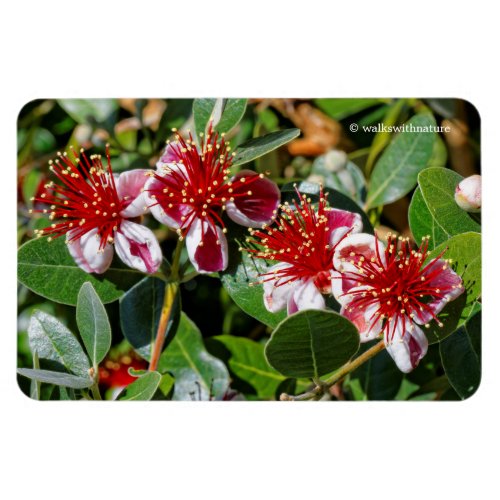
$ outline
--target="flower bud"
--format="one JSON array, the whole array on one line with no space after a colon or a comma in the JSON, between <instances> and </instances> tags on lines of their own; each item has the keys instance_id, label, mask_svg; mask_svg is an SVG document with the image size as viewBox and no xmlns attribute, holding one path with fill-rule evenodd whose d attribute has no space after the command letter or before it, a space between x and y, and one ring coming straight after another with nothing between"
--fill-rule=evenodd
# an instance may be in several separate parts
<instances>
[{"instance_id":1,"label":"flower bud","mask_svg":"<svg viewBox=\"0 0 500 500\"><path fill-rule=\"evenodd\" d=\"M455 200L459 207L468 212L479 212L481 209L481 175L473 175L462 180L457 186L455 192Z\"/></svg>"}]
</instances>

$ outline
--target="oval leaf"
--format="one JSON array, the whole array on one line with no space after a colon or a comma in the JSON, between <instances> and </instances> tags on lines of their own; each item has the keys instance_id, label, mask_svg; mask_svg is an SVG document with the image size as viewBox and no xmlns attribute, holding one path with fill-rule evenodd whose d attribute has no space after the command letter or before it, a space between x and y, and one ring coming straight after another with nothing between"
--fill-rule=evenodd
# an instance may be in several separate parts
<instances>
[{"instance_id":1,"label":"oval leaf","mask_svg":"<svg viewBox=\"0 0 500 500\"><path fill-rule=\"evenodd\" d=\"M229 131L233 128L239 123L243 116L245 112L247 103L247 99L230 99L232 98L226 100L222 114L220 119L216 126L215 125L215 130L221 133L225 133Z\"/></svg>"},{"instance_id":2,"label":"oval leaf","mask_svg":"<svg viewBox=\"0 0 500 500\"><path fill-rule=\"evenodd\" d=\"M82 377L65 373L42 370L20 368L16 371L21 375L36 381L45 383L58 385L75 389L82 389L87 388L93 385L93 380L89 377Z\"/></svg>"},{"instance_id":3,"label":"oval leaf","mask_svg":"<svg viewBox=\"0 0 500 500\"><path fill-rule=\"evenodd\" d=\"M90 282L103 303L108 303L118 299L125 291L142 278L143 274L133 269L112 265L105 274L99 275L89 274L78 267L69 253L63 238L58 238L49 243L46 238L38 238L25 243L18 251L18 280L29 289L41 296L56 302L73 306L77 305L78 292L84 282Z\"/></svg>"},{"instance_id":4,"label":"oval leaf","mask_svg":"<svg viewBox=\"0 0 500 500\"><path fill-rule=\"evenodd\" d=\"M270 365L284 375L297 378L302 377L320 377L337 369L349 361L359 348L359 334L355 326L344 317L332 311L306 310L292 315L280 323L272 335L265 348L265 355Z\"/></svg>"},{"instance_id":5,"label":"oval leaf","mask_svg":"<svg viewBox=\"0 0 500 500\"><path fill-rule=\"evenodd\" d=\"M217 99L213 98L205 98L203 99L195 99L193 103L193 114L196 133L198 137L200 133L201 134L206 132L207 125L209 121L213 114Z\"/></svg>"},{"instance_id":6,"label":"oval leaf","mask_svg":"<svg viewBox=\"0 0 500 500\"><path fill-rule=\"evenodd\" d=\"M106 311L95 290L90 282L85 282L79 291L76 312L76 319L79 331L88 354L94 367L96 367L104 358L110 348L112 335L110 325Z\"/></svg>"},{"instance_id":7,"label":"oval leaf","mask_svg":"<svg viewBox=\"0 0 500 500\"><path fill-rule=\"evenodd\" d=\"M145 359L149 360L157 332L164 300L166 285L165 281L152 277L146 277L129 290L120 300L120 319L122 331L125 337L139 355ZM180 294L176 292L171 314L167 324L167 331L164 349L172 339L178 326L181 308Z\"/></svg>"},{"instance_id":8,"label":"oval leaf","mask_svg":"<svg viewBox=\"0 0 500 500\"><path fill-rule=\"evenodd\" d=\"M289 142L300 135L300 130L295 128L275 132L259 137L250 140L237 147L235 151L236 154L232 163L233 166L245 164L268 153Z\"/></svg>"},{"instance_id":9,"label":"oval leaf","mask_svg":"<svg viewBox=\"0 0 500 500\"><path fill-rule=\"evenodd\" d=\"M58 103L77 123L100 123L104 122L114 113L118 110L119 106L117 99L59 99Z\"/></svg>"},{"instance_id":10,"label":"oval leaf","mask_svg":"<svg viewBox=\"0 0 500 500\"><path fill-rule=\"evenodd\" d=\"M120 392L116 399L122 401L130 401L134 400L141 401L148 401L152 399L156 392L160 384L162 377L160 373L154 371L152 372L148 372L130 384Z\"/></svg>"},{"instance_id":11,"label":"oval leaf","mask_svg":"<svg viewBox=\"0 0 500 500\"><path fill-rule=\"evenodd\" d=\"M57 364L54 368L58 366L67 370L78 376L87 377L90 366L89 361L78 341L71 331L56 318L42 311L36 310L32 315L28 329L29 342L31 351L36 354L40 360L48 360Z\"/></svg>"},{"instance_id":12,"label":"oval leaf","mask_svg":"<svg viewBox=\"0 0 500 500\"><path fill-rule=\"evenodd\" d=\"M427 235L431 235L430 245L432 249L452 236L471 231L478 232L482 229L479 224L471 218L469 214L460 208L456 203L454 197L456 185L464 178L452 170L436 167L424 169L418 176L418 180L420 191L415 191L409 211L409 221L412 232L417 241Z\"/></svg>"},{"instance_id":13,"label":"oval leaf","mask_svg":"<svg viewBox=\"0 0 500 500\"><path fill-rule=\"evenodd\" d=\"M416 184L418 173L426 167L431 157L436 134L433 129L436 125L433 115L427 114L414 115L404 126L408 127L424 127L418 131L401 131L391 142L375 165L370 181L366 204L369 209L398 200L411 191Z\"/></svg>"},{"instance_id":14,"label":"oval leaf","mask_svg":"<svg viewBox=\"0 0 500 500\"><path fill-rule=\"evenodd\" d=\"M444 243L435 248L430 254L428 260L432 259L445 250L444 258L453 260L451 266L462 278L465 292L455 300L449 303L438 316L444 325L441 329L435 321L430 322L430 327L425 330L430 343L434 343L442 340L467 322L481 307L479 301L481 294L481 234L470 232L451 237Z\"/></svg>"},{"instance_id":15,"label":"oval leaf","mask_svg":"<svg viewBox=\"0 0 500 500\"><path fill-rule=\"evenodd\" d=\"M168 347L161 355L158 368L161 373L168 372L175 377L174 400L206 400L223 395L229 386L229 375L223 362L209 354L205 348L199 328L182 312L177 333Z\"/></svg>"},{"instance_id":16,"label":"oval leaf","mask_svg":"<svg viewBox=\"0 0 500 500\"><path fill-rule=\"evenodd\" d=\"M463 400L472 396L479 386L481 377L481 313L477 313L470 320L442 342L439 346L441 358L445 372L451 385Z\"/></svg>"}]
</instances>

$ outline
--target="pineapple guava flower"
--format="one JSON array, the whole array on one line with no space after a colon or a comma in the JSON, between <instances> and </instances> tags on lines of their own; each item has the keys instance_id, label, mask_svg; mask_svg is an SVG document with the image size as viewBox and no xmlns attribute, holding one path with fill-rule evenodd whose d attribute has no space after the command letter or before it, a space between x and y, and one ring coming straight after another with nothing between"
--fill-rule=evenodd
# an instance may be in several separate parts
<instances>
[{"instance_id":1,"label":"pineapple guava flower","mask_svg":"<svg viewBox=\"0 0 500 500\"><path fill-rule=\"evenodd\" d=\"M276 312L287 307L288 314L305 309L325 309L325 301L323 294L331 294L331 278L334 271L333 255L336 247L349 234L361 231L362 223L360 215L346 211L327 207L326 199L321 188L317 211L312 205L310 198L297 192L301 202L294 201L294 209L287 202L281 206L282 211L274 225L250 231L252 238L246 239L247 243L256 245L258 249L249 247L244 249L255 257L278 262L270 268L268 273L261 275L264 292L264 305L271 312Z\"/></svg>"},{"instance_id":2,"label":"pineapple guava flower","mask_svg":"<svg viewBox=\"0 0 500 500\"><path fill-rule=\"evenodd\" d=\"M234 154L221 133L220 141L218 132L214 132L210 123L206 138L201 136L199 149L191 136L186 140L176 133L174 142L169 142L163 155L157 165L157 170L146 183L144 192L150 209L155 218L169 227L177 230L180 239L185 239L189 258L198 272L203 273L222 271L227 267L228 253L226 235L227 230L222 219L224 209L231 220L243 226L254 227L270 222L274 216L280 199L280 192L276 184L267 179L261 174L244 169L229 179L230 169Z\"/></svg>"},{"instance_id":3,"label":"pineapple guava flower","mask_svg":"<svg viewBox=\"0 0 500 500\"><path fill-rule=\"evenodd\" d=\"M58 153L59 159L49 162L51 170L61 183L50 182L45 185L46 191L34 200L50 205L50 209L39 210L49 214L49 220L57 220L47 228L36 231L37 236L49 235L48 240L65 234L69 252L79 267L89 273L104 273L110 266L115 248L118 255L124 263L145 273L155 273L161 264L162 254L158 241L150 229L133 221L147 211L146 205L142 191L148 170L137 169L125 172L119 175L113 174L109 154L109 146L106 146L107 170L103 166L100 155L91 155L90 160L81 148L81 158L73 151L74 160L70 159L67 154Z\"/></svg>"},{"instance_id":4,"label":"pineapple guava flower","mask_svg":"<svg viewBox=\"0 0 500 500\"><path fill-rule=\"evenodd\" d=\"M437 316L448 302L458 297L464 290L461 279L450 267L450 261L441 258L444 252L426 264L428 253L428 237L424 238L418 250L412 250L408 238L399 238L399 245L395 236L389 235L387 248L374 236L366 234L356 234L347 237L336 248L334 254L334 264L338 272L332 281L333 294L342 306L341 313L354 323L358 329L362 343L371 340L383 333L387 350L401 371L408 372L415 368L427 351L428 341L420 325L425 325L428 329L430 320L436 320L440 326L444 326Z\"/></svg>"},{"instance_id":5,"label":"pineapple guava flower","mask_svg":"<svg viewBox=\"0 0 500 500\"><path fill-rule=\"evenodd\" d=\"M462 180L457 186L455 190L455 200L459 207L468 212L480 212L481 208L481 175L473 175Z\"/></svg>"}]
</instances>

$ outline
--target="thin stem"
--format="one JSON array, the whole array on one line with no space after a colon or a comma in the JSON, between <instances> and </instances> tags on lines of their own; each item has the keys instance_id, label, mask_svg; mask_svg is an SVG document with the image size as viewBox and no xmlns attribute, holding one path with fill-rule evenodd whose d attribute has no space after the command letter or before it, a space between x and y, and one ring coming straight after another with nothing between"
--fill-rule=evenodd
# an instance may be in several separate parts
<instances>
[{"instance_id":1,"label":"thin stem","mask_svg":"<svg viewBox=\"0 0 500 500\"><path fill-rule=\"evenodd\" d=\"M348 374L355 370L367 361L373 357L385 348L385 342L382 340L352 361L346 364L331 376L328 380L324 381L313 379L316 386L315 388L298 396L294 396L284 393L280 395L280 400L287 401L320 400L327 392L328 394L330 388L344 378Z\"/></svg>"},{"instance_id":2,"label":"thin stem","mask_svg":"<svg viewBox=\"0 0 500 500\"><path fill-rule=\"evenodd\" d=\"M101 401L102 399L99 389L97 379L94 384L90 387L90 389L92 393L93 399L96 400Z\"/></svg>"}]
</instances>

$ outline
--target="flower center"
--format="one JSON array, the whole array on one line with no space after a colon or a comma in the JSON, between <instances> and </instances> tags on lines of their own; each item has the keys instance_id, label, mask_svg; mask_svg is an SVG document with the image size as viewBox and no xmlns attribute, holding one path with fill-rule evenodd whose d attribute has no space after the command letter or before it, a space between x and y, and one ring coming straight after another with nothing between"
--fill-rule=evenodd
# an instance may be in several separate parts
<instances>
[{"instance_id":1,"label":"flower center","mask_svg":"<svg viewBox=\"0 0 500 500\"><path fill-rule=\"evenodd\" d=\"M61 185L52 181L45 185L46 191L34 200L50 205L50 209L36 210L36 212L49 213L49 220L59 219L59 223L52 223L50 227L34 231L38 236L49 235L49 241L54 237L61 236L72 230L70 241L77 240L90 231L96 229L99 236L101 250L109 242L113 242L113 234L119 227L123 219L120 215L121 210L126 206L128 200L120 198L117 192L109 155L109 145L106 149L107 165L107 172L103 167L101 155L91 155L89 159L82 148L80 151L83 162L72 148L74 160L70 159L67 154L58 153L58 159L49 161L49 168L61 182Z\"/></svg>"}]
</instances>

